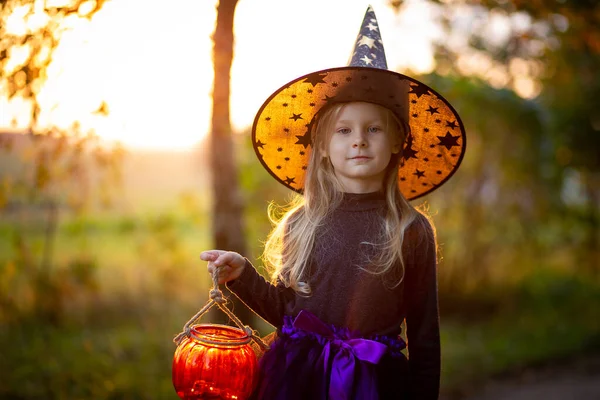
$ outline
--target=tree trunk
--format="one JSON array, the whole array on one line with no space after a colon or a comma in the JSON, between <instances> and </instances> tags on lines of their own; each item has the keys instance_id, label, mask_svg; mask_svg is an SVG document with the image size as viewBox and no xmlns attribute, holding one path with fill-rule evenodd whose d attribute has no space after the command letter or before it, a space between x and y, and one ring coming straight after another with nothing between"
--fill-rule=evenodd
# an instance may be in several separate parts
<instances>
[{"instance_id":1,"label":"tree trunk","mask_svg":"<svg viewBox=\"0 0 600 400\"><path fill-rule=\"evenodd\" d=\"M229 110L230 90L230 72L232 63L234 42L233 25L235 8L238 0L220 0L217 9L217 20L213 40L213 54L214 74L213 97L212 124L209 136L210 149L209 153L212 176L213 204L212 209L212 220L213 240L216 249L233 251L246 255L245 238L243 224L243 206L238 181L233 144ZM236 301L234 308L237 315L244 323L249 323L250 312L242 303ZM225 316L216 307L210 317L214 321L224 323ZM229 297L237 301L234 295Z\"/></svg>"}]
</instances>

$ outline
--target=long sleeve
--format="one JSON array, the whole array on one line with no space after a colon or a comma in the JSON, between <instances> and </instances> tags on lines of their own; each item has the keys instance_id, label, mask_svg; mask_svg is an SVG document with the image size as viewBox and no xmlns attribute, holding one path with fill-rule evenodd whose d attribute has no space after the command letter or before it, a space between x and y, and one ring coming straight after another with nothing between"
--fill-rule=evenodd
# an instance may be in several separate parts
<instances>
[{"instance_id":1,"label":"long sleeve","mask_svg":"<svg viewBox=\"0 0 600 400\"><path fill-rule=\"evenodd\" d=\"M292 288L287 288L282 285L273 285L264 279L256 270L250 262L246 259L246 264L242 273L236 280L227 283L227 287L246 305L269 323L276 327L280 327L283 323L283 316L287 310L293 306L295 299L295 293Z\"/></svg>"},{"instance_id":2,"label":"long sleeve","mask_svg":"<svg viewBox=\"0 0 600 400\"><path fill-rule=\"evenodd\" d=\"M437 281L437 267L435 241L433 231L428 222L424 218L420 221L416 221L407 231L408 237L404 238L414 243L413 249L409 250L405 284L407 307L407 313L406 317L410 375L412 398L421 400L438 399L440 382L440 368L441 362Z\"/></svg>"}]
</instances>

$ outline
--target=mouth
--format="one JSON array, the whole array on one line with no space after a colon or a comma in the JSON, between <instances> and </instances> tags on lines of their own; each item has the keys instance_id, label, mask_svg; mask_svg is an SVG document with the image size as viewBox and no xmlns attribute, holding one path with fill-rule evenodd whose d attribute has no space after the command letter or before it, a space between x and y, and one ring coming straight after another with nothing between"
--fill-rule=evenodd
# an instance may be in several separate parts
<instances>
[{"instance_id":1,"label":"mouth","mask_svg":"<svg viewBox=\"0 0 600 400\"><path fill-rule=\"evenodd\" d=\"M353 157L349 159L356 160L368 160L372 158L365 156L355 156L357 157Z\"/></svg>"}]
</instances>

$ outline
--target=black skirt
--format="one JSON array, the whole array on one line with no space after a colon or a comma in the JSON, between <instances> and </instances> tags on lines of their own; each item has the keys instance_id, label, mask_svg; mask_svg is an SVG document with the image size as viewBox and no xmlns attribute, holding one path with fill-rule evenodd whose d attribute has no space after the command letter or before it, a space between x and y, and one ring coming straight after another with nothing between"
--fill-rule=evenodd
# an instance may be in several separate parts
<instances>
[{"instance_id":1,"label":"black skirt","mask_svg":"<svg viewBox=\"0 0 600 400\"><path fill-rule=\"evenodd\" d=\"M278 330L276 338L271 344L270 349L260 358L258 383L252 398L263 400L286 400L323 399L338 400L363 399L370 400L409 399L409 373L408 362L402 351L407 345L400 337L378 336L363 338L353 334L346 329L327 325L308 312L302 311L295 319L286 316L282 328Z\"/></svg>"}]
</instances>

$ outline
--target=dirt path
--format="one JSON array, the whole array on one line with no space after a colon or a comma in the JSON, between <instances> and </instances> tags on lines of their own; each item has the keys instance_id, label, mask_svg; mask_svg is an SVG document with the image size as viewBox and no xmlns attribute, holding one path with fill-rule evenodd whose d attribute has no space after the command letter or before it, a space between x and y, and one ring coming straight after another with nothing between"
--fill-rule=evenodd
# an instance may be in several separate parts
<instances>
[{"instance_id":1,"label":"dirt path","mask_svg":"<svg viewBox=\"0 0 600 400\"><path fill-rule=\"evenodd\" d=\"M496 378L488 382L482 387L473 390L468 393L460 393L440 398L444 400L538 400L600 400L600 355L585 356L574 360L549 364L542 367L529 368L514 374Z\"/></svg>"}]
</instances>

